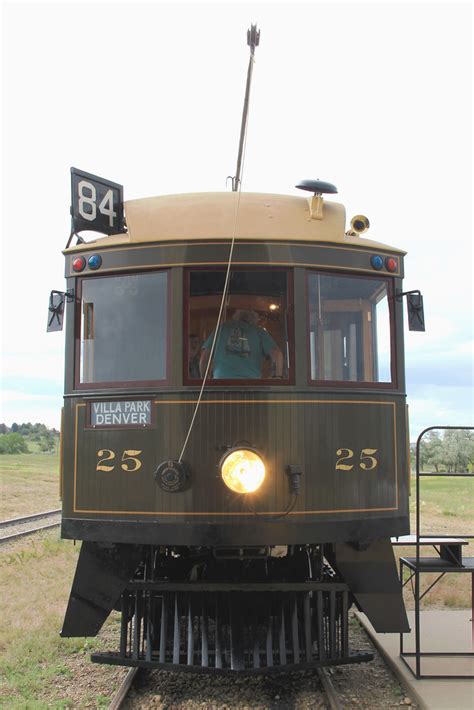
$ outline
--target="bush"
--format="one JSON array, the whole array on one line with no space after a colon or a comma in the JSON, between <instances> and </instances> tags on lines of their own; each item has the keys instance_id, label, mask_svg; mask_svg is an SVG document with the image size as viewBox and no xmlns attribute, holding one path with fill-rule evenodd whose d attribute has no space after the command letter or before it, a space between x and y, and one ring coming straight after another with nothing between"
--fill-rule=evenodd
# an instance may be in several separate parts
<instances>
[{"instance_id":1,"label":"bush","mask_svg":"<svg viewBox=\"0 0 474 710\"><path fill-rule=\"evenodd\" d=\"M27 453L29 452L27 444L23 436L18 433L12 433L8 434L0 434L0 454L10 454Z\"/></svg>"},{"instance_id":2,"label":"bush","mask_svg":"<svg viewBox=\"0 0 474 710\"><path fill-rule=\"evenodd\" d=\"M54 451L55 447L55 435L50 431L45 432L47 433L39 437L38 435L37 439L39 442L39 447L41 451L46 452Z\"/></svg>"}]
</instances>

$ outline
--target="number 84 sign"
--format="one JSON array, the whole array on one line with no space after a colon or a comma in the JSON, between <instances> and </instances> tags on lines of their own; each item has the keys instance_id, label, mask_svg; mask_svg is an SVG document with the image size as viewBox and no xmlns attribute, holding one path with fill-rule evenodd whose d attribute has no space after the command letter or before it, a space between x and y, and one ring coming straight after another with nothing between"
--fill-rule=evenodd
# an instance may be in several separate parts
<instances>
[{"instance_id":1,"label":"number 84 sign","mask_svg":"<svg viewBox=\"0 0 474 710\"><path fill-rule=\"evenodd\" d=\"M72 196L71 203L72 231L76 233L82 230L89 230L107 234L115 234L125 231L123 215L123 186L91 174L79 170L71 167L71 184Z\"/></svg>"}]
</instances>

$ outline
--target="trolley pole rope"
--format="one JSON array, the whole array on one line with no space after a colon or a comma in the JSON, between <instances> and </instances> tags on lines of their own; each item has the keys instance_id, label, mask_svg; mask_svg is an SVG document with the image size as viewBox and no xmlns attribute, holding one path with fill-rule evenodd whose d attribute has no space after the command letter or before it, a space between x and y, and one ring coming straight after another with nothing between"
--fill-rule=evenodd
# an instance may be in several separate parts
<instances>
[{"instance_id":1,"label":"trolley pole rope","mask_svg":"<svg viewBox=\"0 0 474 710\"><path fill-rule=\"evenodd\" d=\"M200 405L212 363L215 348L227 298L229 287L232 261L236 236L238 217L240 208L243 167L244 167L248 119L250 91L253 70L255 47L259 45L260 33L254 24L247 33L247 43L250 48L250 55L241 127L237 165L236 176L232 178L232 190L237 193L237 199L225 280L219 311L209 356L201 387L188 430L178 461L180 464L184 455L194 424Z\"/></svg>"}]
</instances>

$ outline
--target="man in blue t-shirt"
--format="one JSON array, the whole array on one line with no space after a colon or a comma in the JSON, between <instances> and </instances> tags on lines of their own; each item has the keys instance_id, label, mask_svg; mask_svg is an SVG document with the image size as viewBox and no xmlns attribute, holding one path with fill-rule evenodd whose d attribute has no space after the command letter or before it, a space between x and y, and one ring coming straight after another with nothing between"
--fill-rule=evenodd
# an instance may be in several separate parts
<instances>
[{"instance_id":1,"label":"man in blue t-shirt","mask_svg":"<svg viewBox=\"0 0 474 710\"><path fill-rule=\"evenodd\" d=\"M257 379L262 378L262 367L265 357L269 356L273 364L273 377L281 378L283 374L283 357L281 351L273 339L266 330L258 326L258 317L257 312L239 309L234 314L232 320L221 325L214 351L213 362L213 379ZM202 345L200 364L201 376L204 376L210 354L214 333L212 333Z\"/></svg>"}]
</instances>

